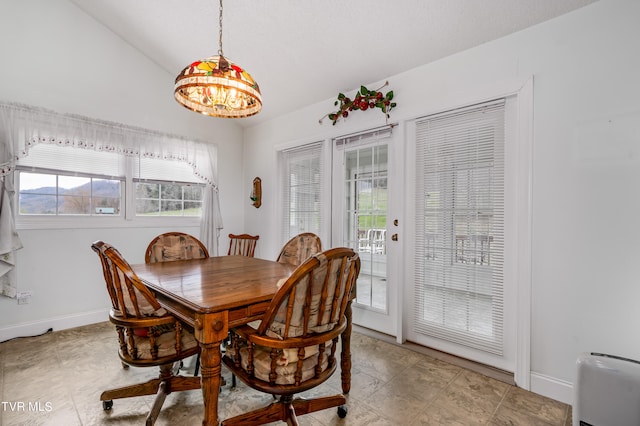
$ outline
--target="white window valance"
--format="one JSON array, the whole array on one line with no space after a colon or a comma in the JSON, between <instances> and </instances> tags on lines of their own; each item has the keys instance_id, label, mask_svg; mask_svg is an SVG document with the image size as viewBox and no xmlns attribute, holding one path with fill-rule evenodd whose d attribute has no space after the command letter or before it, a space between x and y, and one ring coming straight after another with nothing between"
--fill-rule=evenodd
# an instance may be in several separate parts
<instances>
[{"instance_id":1,"label":"white window valance","mask_svg":"<svg viewBox=\"0 0 640 426\"><path fill-rule=\"evenodd\" d=\"M0 103L0 176L6 175L15 169L16 162L29 155L29 151L38 144L51 144L63 147L68 147L113 153L142 158L181 161L192 167L194 175L217 191L217 154L215 146L209 144L151 130L70 114L62 114L42 108L13 103Z\"/></svg>"}]
</instances>

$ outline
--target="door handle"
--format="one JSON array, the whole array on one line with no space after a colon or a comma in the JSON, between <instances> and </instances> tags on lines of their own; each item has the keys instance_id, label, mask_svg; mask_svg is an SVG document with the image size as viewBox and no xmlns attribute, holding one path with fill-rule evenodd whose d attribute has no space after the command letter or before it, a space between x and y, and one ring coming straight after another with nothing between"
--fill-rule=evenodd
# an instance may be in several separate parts
<instances>
[{"instance_id":1,"label":"door handle","mask_svg":"<svg viewBox=\"0 0 640 426\"><path fill-rule=\"evenodd\" d=\"M397 234L393 234L391 238L393 242L394 241L398 241L398 234L396 233Z\"/></svg>"}]
</instances>

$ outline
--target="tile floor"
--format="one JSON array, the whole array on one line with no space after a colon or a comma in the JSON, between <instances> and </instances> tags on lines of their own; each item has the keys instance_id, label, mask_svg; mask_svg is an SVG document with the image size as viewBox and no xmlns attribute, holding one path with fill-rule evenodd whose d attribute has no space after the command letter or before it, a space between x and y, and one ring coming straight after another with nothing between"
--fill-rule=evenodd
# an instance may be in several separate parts
<instances>
[{"instance_id":1,"label":"tile floor","mask_svg":"<svg viewBox=\"0 0 640 426\"><path fill-rule=\"evenodd\" d=\"M354 332L352 340L353 363L352 389L348 398L349 413L345 419L339 419L334 408L300 417L301 425L365 425L369 426L400 425L548 425L566 426L571 424L571 406L520 389L502 382L393 344ZM156 368L137 368L123 369L117 356L117 340L112 326L107 322L51 333L38 337L16 339L0 344L0 426L30 425L74 426L113 425L142 425L154 396L115 400L112 411L104 412L98 397L102 390L147 380L156 374ZM156 425L162 426L200 425L202 418L202 396L200 391L177 392L168 396ZM260 394L239 383L238 388L223 387L220 397L220 415L222 419L270 403L272 396ZM341 390L338 372L327 382L309 394L335 394ZM195 363L193 359L185 361L184 375L191 372ZM230 374L223 368L223 374L230 384Z\"/></svg>"}]
</instances>

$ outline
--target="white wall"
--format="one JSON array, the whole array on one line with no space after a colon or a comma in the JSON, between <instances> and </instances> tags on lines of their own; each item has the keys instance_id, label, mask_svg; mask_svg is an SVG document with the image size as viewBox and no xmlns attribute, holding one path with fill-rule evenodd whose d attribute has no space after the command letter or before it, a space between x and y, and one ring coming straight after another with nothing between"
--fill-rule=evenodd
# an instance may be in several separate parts
<instances>
[{"instance_id":1,"label":"white wall","mask_svg":"<svg viewBox=\"0 0 640 426\"><path fill-rule=\"evenodd\" d=\"M640 314L637 306L640 299L640 227L637 219L640 215L640 63L640 3L636 0L602 0L587 7L524 31L431 64L388 78L399 106L392 114L392 119L401 120L437 111L465 93L479 92L505 81L534 76L532 297L532 319L531 354L532 390L567 402L571 402L571 384L574 380L576 358L581 352L596 351L615 354L640 360ZM263 208L245 207L246 228L261 235L262 249L276 254L280 244L277 223L275 146L294 141L318 140L385 124L380 112L354 114L348 120L335 126L318 124L318 119L333 109L333 98L244 131L244 181L260 176L263 180Z\"/></svg>"},{"instance_id":2,"label":"white wall","mask_svg":"<svg viewBox=\"0 0 640 426\"><path fill-rule=\"evenodd\" d=\"M43 107L63 113L72 113L180 135L217 144L219 151L219 182L224 231L242 229L244 220L240 195L241 191L242 129L233 121L207 117L188 111L173 100L173 83L175 76L168 73L110 32L67 0L4 1L0 1L0 101L17 102ZM89 249L92 241L102 239L115 245L133 263L142 262L144 250L153 236L170 229L158 227L137 229L98 229L20 230L24 248L18 252L18 291L32 290L34 294L30 305L17 305L15 299L0 298L0 340L30 333L38 333L50 327L57 329L106 319L104 313L109 304L97 256ZM170 228L199 235L199 228Z\"/></svg>"}]
</instances>

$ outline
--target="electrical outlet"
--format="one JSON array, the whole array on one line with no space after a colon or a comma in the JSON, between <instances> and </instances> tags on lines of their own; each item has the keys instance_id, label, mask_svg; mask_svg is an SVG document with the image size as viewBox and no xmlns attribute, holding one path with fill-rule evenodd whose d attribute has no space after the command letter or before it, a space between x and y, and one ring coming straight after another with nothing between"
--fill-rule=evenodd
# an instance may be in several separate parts
<instances>
[{"instance_id":1,"label":"electrical outlet","mask_svg":"<svg viewBox=\"0 0 640 426\"><path fill-rule=\"evenodd\" d=\"M25 291L21 292L18 292L16 296L19 305L29 304L31 299L32 293L31 291Z\"/></svg>"}]
</instances>

